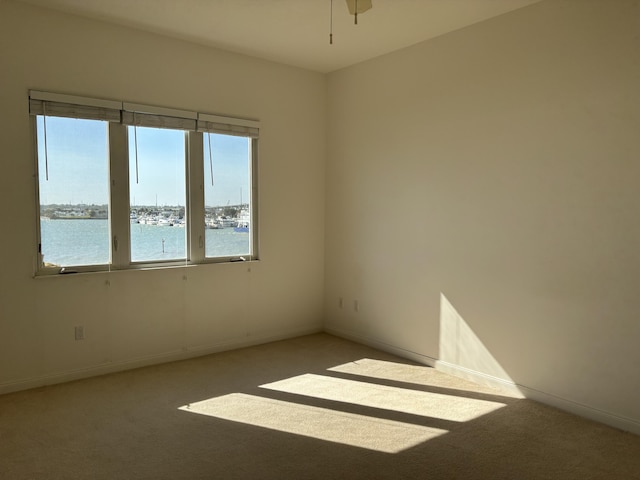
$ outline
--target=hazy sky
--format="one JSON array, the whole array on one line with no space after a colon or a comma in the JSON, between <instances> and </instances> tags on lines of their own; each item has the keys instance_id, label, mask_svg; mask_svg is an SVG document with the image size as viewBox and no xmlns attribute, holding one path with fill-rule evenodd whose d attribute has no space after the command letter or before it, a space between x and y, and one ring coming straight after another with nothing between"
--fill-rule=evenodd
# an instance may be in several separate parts
<instances>
[{"instance_id":1,"label":"hazy sky","mask_svg":"<svg viewBox=\"0 0 640 480\"><path fill-rule=\"evenodd\" d=\"M38 117L38 133L40 204L107 204L109 187L108 172L108 135L106 122L50 117L46 118L46 138L48 163L48 181L46 175L44 139L44 122L42 117ZM185 137L182 131L138 127L135 136L133 127L129 127L129 149L130 201L132 205L156 205L163 205L185 205ZM211 152L209 148L208 134L204 134L205 205L212 206L240 204L240 199L247 203L249 192L249 156L250 140L246 138L211 134ZM211 179L210 157L213 168L213 186ZM137 143L137 180L136 175L136 139Z\"/></svg>"}]
</instances>

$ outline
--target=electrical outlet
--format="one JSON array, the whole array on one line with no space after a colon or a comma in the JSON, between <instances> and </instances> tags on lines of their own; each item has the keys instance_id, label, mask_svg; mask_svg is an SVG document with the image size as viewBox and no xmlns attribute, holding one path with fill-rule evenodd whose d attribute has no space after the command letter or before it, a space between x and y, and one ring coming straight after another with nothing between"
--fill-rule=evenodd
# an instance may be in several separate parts
<instances>
[{"instance_id":1,"label":"electrical outlet","mask_svg":"<svg viewBox=\"0 0 640 480\"><path fill-rule=\"evenodd\" d=\"M75 339L76 341L80 340L84 340L84 327L82 326L75 326Z\"/></svg>"}]
</instances>

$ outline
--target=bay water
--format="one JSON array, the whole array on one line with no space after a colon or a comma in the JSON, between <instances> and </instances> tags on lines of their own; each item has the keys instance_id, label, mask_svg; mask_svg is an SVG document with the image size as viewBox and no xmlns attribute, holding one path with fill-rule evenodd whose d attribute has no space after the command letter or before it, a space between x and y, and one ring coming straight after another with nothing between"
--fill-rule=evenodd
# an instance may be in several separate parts
<instances>
[{"instance_id":1,"label":"bay water","mask_svg":"<svg viewBox=\"0 0 640 480\"><path fill-rule=\"evenodd\" d=\"M109 263L110 253L110 240L108 219L42 219L40 223L43 260L46 263L62 266L97 265ZM131 237L131 262L158 262L185 259L186 229L182 227L132 223L130 227ZM205 253L207 257L248 255L250 251L250 235L245 232L235 232L233 228L205 229Z\"/></svg>"}]
</instances>

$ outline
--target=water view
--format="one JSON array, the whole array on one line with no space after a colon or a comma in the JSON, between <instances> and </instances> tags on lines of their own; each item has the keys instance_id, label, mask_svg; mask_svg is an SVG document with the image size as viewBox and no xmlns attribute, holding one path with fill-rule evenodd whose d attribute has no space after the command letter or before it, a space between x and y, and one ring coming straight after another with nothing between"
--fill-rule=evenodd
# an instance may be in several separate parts
<instances>
[{"instance_id":1,"label":"water view","mask_svg":"<svg viewBox=\"0 0 640 480\"><path fill-rule=\"evenodd\" d=\"M40 223L43 260L46 264L61 266L96 265L109 263L110 253L109 224L107 219L49 219L43 218ZM186 259L186 230L183 225L167 225L132 223L130 227L131 235L131 258L132 262L163 261ZM205 232L205 250L207 257L248 255L250 251L250 235L245 231L238 231L232 227L225 228L219 226L215 228L207 228Z\"/></svg>"}]
</instances>

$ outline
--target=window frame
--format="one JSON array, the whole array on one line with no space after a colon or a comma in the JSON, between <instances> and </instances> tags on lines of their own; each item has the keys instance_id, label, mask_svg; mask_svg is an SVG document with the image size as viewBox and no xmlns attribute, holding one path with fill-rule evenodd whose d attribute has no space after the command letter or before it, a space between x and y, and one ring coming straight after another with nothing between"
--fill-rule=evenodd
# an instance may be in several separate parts
<instances>
[{"instance_id":1,"label":"window frame","mask_svg":"<svg viewBox=\"0 0 640 480\"><path fill-rule=\"evenodd\" d=\"M29 106L35 163L36 231L37 237L34 276L122 270L136 270L259 260L258 157L260 121L231 117L107 100L29 90ZM87 118L81 112L103 116L105 108L108 118L109 197L108 216L110 243L110 262L106 264L49 267L43 264L41 248L41 214L37 117L41 115L48 116L65 116L73 118ZM127 127L133 125L149 126L146 121L161 123L160 128L185 131L185 179L186 183L185 216L185 259L158 261L131 261L131 242L129 164L129 144ZM235 135L250 139L250 161L249 165L250 187L250 254L207 257L205 253L204 154L203 131ZM61 115L46 112L49 104L53 105ZM119 122L115 117L113 110L119 110Z\"/></svg>"}]
</instances>

